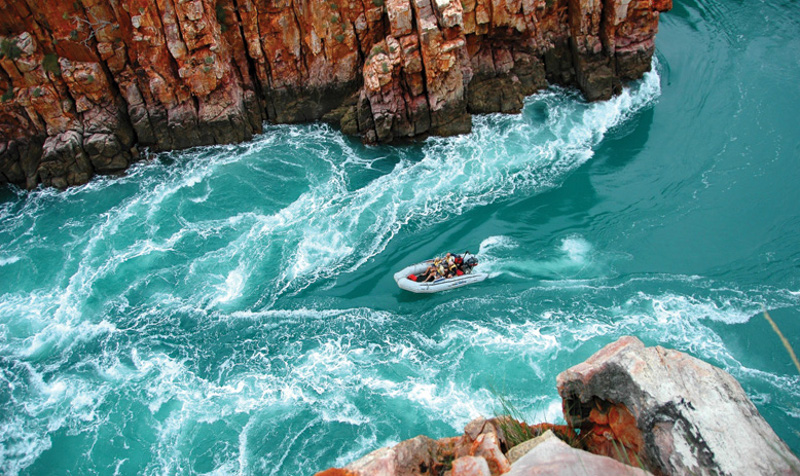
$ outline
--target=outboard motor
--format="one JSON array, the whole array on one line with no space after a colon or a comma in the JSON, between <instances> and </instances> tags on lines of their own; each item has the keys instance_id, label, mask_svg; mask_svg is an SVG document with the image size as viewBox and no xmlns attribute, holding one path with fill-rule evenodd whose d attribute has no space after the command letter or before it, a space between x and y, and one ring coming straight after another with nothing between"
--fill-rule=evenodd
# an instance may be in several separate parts
<instances>
[{"instance_id":1,"label":"outboard motor","mask_svg":"<svg viewBox=\"0 0 800 476\"><path fill-rule=\"evenodd\" d=\"M463 264L463 268L465 273L470 273L474 267L478 265L478 261L476 257L472 255L467 251L464 255Z\"/></svg>"}]
</instances>

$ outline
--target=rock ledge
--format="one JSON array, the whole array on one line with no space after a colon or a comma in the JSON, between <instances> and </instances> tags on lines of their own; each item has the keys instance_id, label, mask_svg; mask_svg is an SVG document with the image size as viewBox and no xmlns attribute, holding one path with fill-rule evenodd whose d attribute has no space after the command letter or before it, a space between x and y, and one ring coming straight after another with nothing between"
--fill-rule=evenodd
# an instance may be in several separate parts
<instances>
[{"instance_id":1,"label":"rock ledge","mask_svg":"<svg viewBox=\"0 0 800 476\"><path fill-rule=\"evenodd\" d=\"M650 68L660 12L671 9L671 0L212 0L55 0L44 2L0 0L0 182L32 188L40 183L60 187L85 183L95 174L116 174L126 169L144 147L155 151L243 141L262 131L262 122L289 123L323 120L350 134L360 134L369 142L469 132L472 113L520 112L524 97L550 84L579 87L589 101L608 98L626 81L639 78Z\"/></svg>"},{"instance_id":2,"label":"rock ledge","mask_svg":"<svg viewBox=\"0 0 800 476\"><path fill-rule=\"evenodd\" d=\"M739 384L726 372L681 352L658 347L647 347L635 337L624 337L602 349L584 362L561 373L556 379L568 427L545 424L530 426L503 417L487 420L480 418L468 424L462 436L436 440L421 436L402 442L394 447L380 449L342 468L334 468L321 472L316 476L420 475L441 476L493 476L503 474L514 476L587 474L592 475L675 475L696 474L709 475L800 474L800 462L760 415ZM509 449L511 434L517 435L520 427L533 438Z\"/></svg>"}]
</instances>

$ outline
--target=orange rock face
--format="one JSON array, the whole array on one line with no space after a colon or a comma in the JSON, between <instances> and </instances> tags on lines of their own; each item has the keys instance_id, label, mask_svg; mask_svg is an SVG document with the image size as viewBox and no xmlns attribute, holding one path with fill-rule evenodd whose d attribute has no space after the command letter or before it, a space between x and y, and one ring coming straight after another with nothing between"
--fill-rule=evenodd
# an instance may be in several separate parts
<instances>
[{"instance_id":1,"label":"orange rock face","mask_svg":"<svg viewBox=\"0 0 800 476\"><path fill-rule=\"evenodd\" d=\"M519 112L523 98L550 83L579 86L590 100L610 97L623 81L638 78L649 68L660 11L671 8L670 0L118 0L56 0L45 2L0 0L0 144L0 181L30 187L41 183L61 187L83 183L96 173L117 173L138 157L138 149L164 150L245 140L260 131L264 120L287 123L322 119L374 143L429 134L450 135L469 131L471 112Z\"/></svg>"},{"instance_id":2,"label":"orange rock face","mask_svg":"<svg viewBox=\"0 0 800 476\"><path fill-rule=\"evenodd\" d=\"M613 458L627 464L635 465L643 458L644 442L643 436L635 418L623 404L613 404L596 398L588 410L588 417L580 418L582 414L587 413L587 409L570 409L570 413L564 413L570 423L581 429L581 442L586 449L593 453Z\"/></svg>"}]
</instances>

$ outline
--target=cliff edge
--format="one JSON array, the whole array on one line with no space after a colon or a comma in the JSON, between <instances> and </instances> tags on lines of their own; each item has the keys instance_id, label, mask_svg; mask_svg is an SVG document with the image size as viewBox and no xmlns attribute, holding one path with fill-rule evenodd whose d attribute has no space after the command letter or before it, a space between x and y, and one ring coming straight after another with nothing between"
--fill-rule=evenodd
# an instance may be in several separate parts
<instances>
[{"instance_id":1,"label":"cliff edge","mask_svg":"<svg viewBox=\"0 0 800 476\"><path fill-rule=\"evenodd\" d=\"M421 435L392 447L379 449L342 468L333 468L320 472L316 476L496 476L637 475L677 476L682 475L800 475L800 461L764 420L736 380L727 372L681 352L658 347L647 347L635 337L624 337L605 347L585 361L559 374L557 381L567 426L541 424L530 426L507 417L475 420L467 425L462 436L433 440Z\"/></svg>"},{"instance_id":2,"label":"cliff edge","mask_svg":"<svg viewBox=\"0 0 800 476\"><path fill-rule=\"evenodd\" d=\"M373 143L433 134L451 135L470 131L470 113L519 112L524 97L549 84L579 87L589 101L608 98L626 81L640 78L650 67L660 12L672 8L669 0L81 0L0 0L0 183L14 183L31 189L40 183L60 187L85 183L95 174L117 174L138 158L138 150L147 147L154 151L242 141L261 131L263 121L290 123L323 120Z\"/></svg>"}]
</instances>

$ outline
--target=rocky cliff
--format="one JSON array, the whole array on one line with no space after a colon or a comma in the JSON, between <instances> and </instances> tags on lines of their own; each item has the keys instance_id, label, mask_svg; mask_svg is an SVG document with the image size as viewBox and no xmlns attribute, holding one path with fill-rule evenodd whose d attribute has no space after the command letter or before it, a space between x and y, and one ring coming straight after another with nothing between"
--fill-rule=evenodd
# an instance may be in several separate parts
<instances>
[{"instance_id":1,"label":"rocky cliff","mask_svg":"<svg viewBox=\"0 0 800 476\"><path fill-rule=\"evenodd\" d=\"M523 98L550 83L579 87L588 100L608 98L626 81L637 78L649 69L660 12L671 8L671 0L47 0L0 0L0 180L32 188L40 183L61 187L84 183L93 175L121 172L137 157L140 149L165 150L246 140L261 129L263 120L280 123L326 120L349 134L360 134L370 143L431 134L446 135L470 131L470 113L520 111Z\"/></svg>"},{"instance_id":2,"label":"rocky cliff","mask_svg":"<svg viewBox=\"0 0 800 476\"><path fill-rule=\"evenodd\" d=\"M392 447L379 449L342 468L332 468L316 474L320 476L496 476L637 475L792 475L800 474L800 461L760 415L737 381L724 371L683 353L659 347L647 347L635 337L624 337L602 349L586 361L561 373L557 379L567 426L544 424L530 426L507 417L476 420L468 424L462 436L433 440L422 435Z\"/></svg>"}]
</instances>

